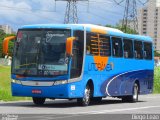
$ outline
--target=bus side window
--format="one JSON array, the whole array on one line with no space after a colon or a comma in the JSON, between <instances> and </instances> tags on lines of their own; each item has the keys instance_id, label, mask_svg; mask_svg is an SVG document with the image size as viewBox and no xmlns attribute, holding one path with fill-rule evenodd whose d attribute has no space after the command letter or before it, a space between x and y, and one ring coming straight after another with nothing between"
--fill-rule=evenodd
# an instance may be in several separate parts
<instances>
[{"instance_id":1,"label":"bus side window","mask_svg":"<svg viewBox=\"0 0 160 120\"><path fill-rule=\"evenodd\" d=\"M152 43L150 43L144 42L144 59L151 60L152 60Z\"/></svg>"},{"instance_id":2,"label":"bus side window","mask_svg":"<svg viewBox=\"0 0 160 120\"><path fill-rule=\"evenodd\" d=\"M110 37L109 36L101 35L100 36L99 40L100 42L99 43L100 47L99 45L100 49L99 47L100 51L100 55L103 56L110 56L111 54L111 50L110 41Z\"/></svg>"},{"instance_id":3,"label":"bus side window","mask_svg":"<svg viewBox=\"0 0 160 120\"><path fill-rule=\"evenodd\" d=\"M142 42L140 41L134 41L134 45L135 57L137 59L143 59L143 50L142 47L143 49Z\"/></svg>"},{"instance_id":4,"label":"bus side window","mask_svg":"<svg viewBox=\"0 0 160 120\"><path fill-rule=\"evenodd\" d=\"M86 52L86 54L91 54L91 49L89 45L87 46L85 47L87 47Z\"/></svg>"},{"instance_id":5,"label":"bus side window","mask_svg":"<svg viewBox=\"0 0 160 120\"><path fill-rule=\"evenodd\" d=\"M88 32L87 34L86 53L87 54L95 56L110 56L111 54L110 38L111 37L102 34L96 33L90 33Z\"/></svg>"},{"instance_id":6,"label":"bus side window","mask_svg":"<svg viewBox=\"0 0 160 120\"><path fill-rule=\"evenodd\" d=\"M120 38L112 37L112 52L114 57L122 57L123 56L122 49L122 39Z\"/></svg>"},{"instance_id":7,"label":"bus side window","mask_svg":"<svg viewBox=\"0 0 160 120\"><path fill-rule=\"evenodd\" d=\"M136 49L134 52L135 54L135 58L139 58L138 57Z\"/></svg>"},{"instance_id":8,"label":"bus side window","mask_svg":"<svg viewBox=\"0 0 160 120\"><path fill-rule=\"evenodd\" d=\"M132 40L126 39L123 40L124 44L124 57L127 58L133 58L133 45Z\"/></svg>"},{"instance_id":9,"label":"bus side window","mask_svg":"<svg viewBox=\"0 0 160 120\"><path fill-rule=\"evenodd\" d=\"M91 55L98 55L98 35L95 33L87 32L86 46L86 54Z\"/></svg>"},{"instance_id":10,"label":"bus side window","mask_svg":"<svg viewBox=\"0 0 160 120\"><path fill-rule=\"evenodd\" d=\"M90 43L91 45L90 41L91 43L91 37L90 39L91 34L87 32L86 39L86 54L89 54L87 55L91 54Z\"/></svg>"}]
</instances>

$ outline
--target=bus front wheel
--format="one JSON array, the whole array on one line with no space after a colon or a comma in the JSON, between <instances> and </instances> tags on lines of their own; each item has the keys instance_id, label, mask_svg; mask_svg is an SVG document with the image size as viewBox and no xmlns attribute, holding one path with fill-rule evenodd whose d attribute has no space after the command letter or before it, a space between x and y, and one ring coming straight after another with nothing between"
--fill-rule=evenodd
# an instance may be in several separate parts
<instances>
[{"instance_id":1,"label":"bus front wheel","mask_svg":"<svg viewBox=\"0 0 160 120\"><path fill-rule=\"evenodd\" d=\"M84 92L84 97L82 98L78 98L77 100L78 104L84 106L88 106L90 103L92 92L90 91L92 91L90 86L88 85L90 84L88 84L85 89Z\"/></svg>"},{"instance_id":2,"label":"bus front wheel","mask_svg":"<svg viewBox=\"0 0 160 120\"><path fill-rule=\"evenodd\" d=\"M129 96L126 96L122 98L122 101L125 102L138 102L139 88L138 84L136 83L134 83L133 90L133 95Z\"/></svg>"},{"instance_id":3,"label":"bus front wheel","mask_svg":"<svg viewBox=\"0 0 160 120\"><path fill-rule=\"evenodd\" d=\"M33 103L37 105L43 105L45 103L45 99L47 98L41 98L33 97L32 100L33 98Z\"/></svg>"}]
</instances>

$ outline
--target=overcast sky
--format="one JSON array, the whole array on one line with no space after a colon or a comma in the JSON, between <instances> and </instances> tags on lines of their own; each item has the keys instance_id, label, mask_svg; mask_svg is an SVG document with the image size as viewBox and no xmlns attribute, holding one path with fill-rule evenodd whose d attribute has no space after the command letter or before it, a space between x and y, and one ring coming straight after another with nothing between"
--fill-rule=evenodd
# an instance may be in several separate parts
<instances>
[{"instance_id":1,"label":"overcast sky","mask_svg":"<svg viewBox=\"0 0 160 120\"><path fill-rule=\"evenodd\" d=\"M15 31L19 27L23 25L31 24L35 24L56 23L63 23L64 21L64 17L66 5L66 2L56 2L56 12L55 9L55 4L54 0L0 0L0 24L7 24L11 26ZM121 6L116 5L114 1L112 0L89 0L89 9L87 9L88 3L86 2L78 2L78 13L79 23L101 24L103 25L110 24L115 25L119 20L123 18L123 13L124 9L123 5ZM120 1L122 0L118 0L116 1Z\"/></svg>"}]
</instances>

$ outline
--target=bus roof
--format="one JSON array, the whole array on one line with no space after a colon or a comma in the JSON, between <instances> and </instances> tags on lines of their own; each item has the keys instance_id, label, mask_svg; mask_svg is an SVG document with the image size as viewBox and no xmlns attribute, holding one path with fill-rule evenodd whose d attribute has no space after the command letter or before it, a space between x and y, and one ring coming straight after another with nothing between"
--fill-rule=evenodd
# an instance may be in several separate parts
<instances>
[{"instance_id":1,"label":"bus roof","mask_svg":"<svg viewBox=\"0 0 160 120\"><path fill-rule=\"evenodd\" d=\"M97 29L106 31L107 34L113 36L122 37L131 39L140 40L152 42L152 38L148 36L137 35L124 33L121 31L117 29L108 27L101 26L97 25L89 24L37 24L33 25L26 25L21 27L20 29L27 29L42 28L62 28L60 29L64 28L67 29L68 27L68 29L72 28L76 29L84 27L90 29Z\"/></svg>"}]
</instances>

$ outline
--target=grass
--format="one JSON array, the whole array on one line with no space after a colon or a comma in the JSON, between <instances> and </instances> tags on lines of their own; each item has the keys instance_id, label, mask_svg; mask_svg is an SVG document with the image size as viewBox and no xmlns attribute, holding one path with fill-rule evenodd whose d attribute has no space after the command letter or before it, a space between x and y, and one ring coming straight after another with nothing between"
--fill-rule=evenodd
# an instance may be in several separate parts
<instances>
[{"instance_id":1,"label":"grass","mask_svg":"<svg viewBox=\"0 0 160 120\"><path fill-rule=\"evenodd\" d=\"M160 67L156 67L154 71L154 93L160 93Z\"/></svg>"},{"instance_id":2,"label":"grass","mask_svg":"<svg viewBox=\"0 0 160 120\"><path fill-rule=\"evenodd\" d=\"M24 97L12 97L11 93L11 89L10 85L11 81L10 83L11 80L10 75L10 67L8 66L0 66L0 102L1 100L4 101L8 101L23 100L30 100L30 98ZM160 67L156 67L158 68L155 68L154 75L154 93L160 93Z\"/></svg>"},{"instance_id":3,"label":"grass","mask_svg":"<svg viewBox=\"0 0 160 120\"><path fill-rule=\"evenodd\" d=\"M23 100L27 100L31 98L23 97L12 97L11 93L11 89L10 85L11 81L10 83L11 80L10 75L10 67L8 66L1 66L0 64L0 101L8 101Z\"/></svg>"}]
</instances>

